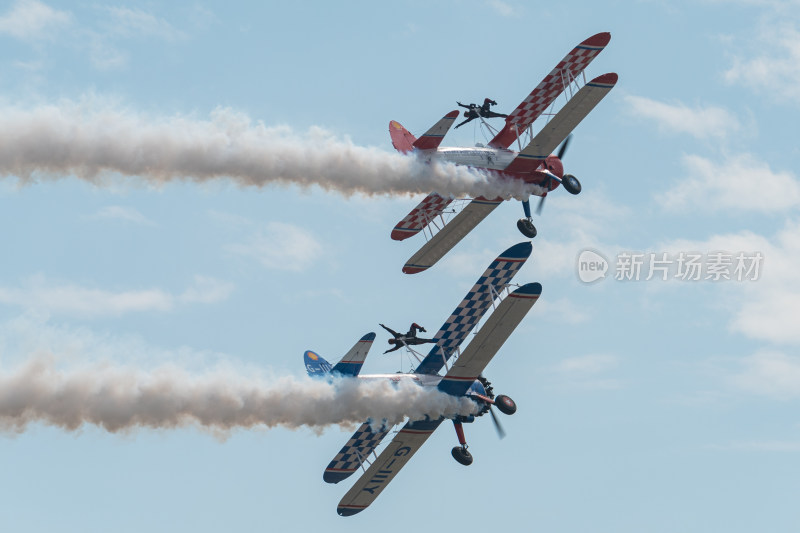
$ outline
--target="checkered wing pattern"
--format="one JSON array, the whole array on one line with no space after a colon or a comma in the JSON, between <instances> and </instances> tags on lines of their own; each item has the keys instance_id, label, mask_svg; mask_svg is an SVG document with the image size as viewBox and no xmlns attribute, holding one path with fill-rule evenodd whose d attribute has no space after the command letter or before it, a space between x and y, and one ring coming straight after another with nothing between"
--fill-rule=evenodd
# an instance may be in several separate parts
<instances>
[{"instance_id":1,"label":"checkered wing pattern","mask_svg":"<svg viewBox=\"0 0 800 533\"><path fill-rule=\"evenodd\" d=\"M506 168L505 172L533 172L546 158L577 126L594 108L617 83L618 77L616 73L608 73L597 77L586 84L568 101Z\"/></svg>"},{"instance_id":2,"label":"checkered wing pattern","mask_svg":"<svg viewBox=\"0 0 800 533\"><path fill-rule=\"evenodd\" d=\"M490 141L489 146L500 148L508 148L527 127L547 109L564 89L571 79L575 79L604 48L610 40L610 33L599 33L587 39L577 46L569 53L556 66L506 119L506 126Z\"/></svg>"},{"instance_id":3,"label":"checkered wing pattern","mask_svg":"<svg viewBox=\"0 0 800 533\"><path fill-rule=\"evenodd\" d=\"M389 428L373 431L369 420L359 427L350 439L329 464L323 475L324 482L337 483L353 474L361 465L363 460L370 455L388 433Z\"/></svg>"},{"instance_id":4,"label":"checkered wing pattern","mask_svg":"<svg viewBox=\"0 0 800 533\"><path fill-rule=\"evenodd\" d=\"M416 234L423 229L436 217L441 214L444 210L453 200L452 198L445 198L435 193L431 193L402 220L396 225L391 234L392 240L403 240Z\"/></svg>"},{"instance_id":5,"label":"checkered wing pattern","mask_svg":"<svg viewBox=\"0 0 800 533\"><path fill-rule=\"evenodd\" d=\"M434 337L436 344L416 369L415 373L436 374L444 365L445 358L449 360L495 299L490 287L499 293L512 279L528 258L532 250L531 242L524 242L511 247L492 262Z\"/></svg>"}]
</instances>

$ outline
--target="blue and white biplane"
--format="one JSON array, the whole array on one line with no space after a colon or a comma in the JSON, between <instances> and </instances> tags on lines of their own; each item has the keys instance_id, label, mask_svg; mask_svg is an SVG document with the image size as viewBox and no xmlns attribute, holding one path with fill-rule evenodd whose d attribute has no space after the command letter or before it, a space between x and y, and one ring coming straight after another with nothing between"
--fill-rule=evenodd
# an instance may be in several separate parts
<instances>
[{"instance_id":1,"label":"blue and white biplane","mask_svg":"<svg viewBox=\"0 0 800 533\"><path fill-rule=\"evenodd\" d=\"M335 373L361 379L407 379L422 386L435 387L449 395L469 397L478 404L480 410L474 415L457 417L452 419L460 445L453 448L452 455L462 465L472 464L472 457L468 450L462 424L474 421L475 417L489 412L494 420L493 405L505 414L514 414L517 405L506 395L495 396L489 383L483 376L484 369L537 300L542 290L540 283L528 283L510 292L509 283L531 254L532 246L529 241L511 247L494 260L435 335L435 344L411 374L358 375L375 337L375 333L366 334L336 365L332 365L313 351L305 351L304 359L308 375L321 376ZM329 483L337 483L347 478L361 467L365 472L344 496L337 507L339 516L352 516L369 506L445 419L409 420L379 455L374 452L391 428L380 427L368 420L362 424L325 469L322 479ZM463 352L459 348L490 307L496 307ZM500 298L501 302L495 306L495 301ZM439 374L444 367L447 373Z\"/></svg>"}]
</instances>

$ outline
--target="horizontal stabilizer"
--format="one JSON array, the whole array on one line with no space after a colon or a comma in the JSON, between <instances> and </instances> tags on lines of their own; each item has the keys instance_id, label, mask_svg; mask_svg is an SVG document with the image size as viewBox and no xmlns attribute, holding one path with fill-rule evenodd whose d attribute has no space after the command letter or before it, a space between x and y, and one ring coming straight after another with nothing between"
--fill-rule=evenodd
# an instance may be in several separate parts
<instances>
[{"instance_id":1,"label":"horizontal stabilizer","mask_svg":"<svg viewBox=\"0 0 800 533\"><path fill-rule=\"evenodd\" d=\"M441 119L432 127L412 144L413 148L420 150L434 150L440 145L444 137L451 127L459 113L455 110L450 112Z\"/></svg>"},{"instance_id":2,"label":"horizontal stabilizer","mask_svg":"<svg viewBox=\"0 0 800 533\"><path fill-rule=\"evenodd\" d=\"M374 331L363 336L339 362L332 368L331 372L340 374L344 376L357 376L359 373L376 336Z\"/></svg>"},{"instance_id":3,"label":"horizontal stabilizer","mask_svg":"<svg viewBox=\"0 0 800 533\"><path fill-rule=\"evenodd\" d=\"M438 385L439 390L455 396L462 396L483 372L488 364L539 298L543 287L538 283L529 283L519 288L506 297L492 313L473 339Z\"/></svg>"}]
</instances>

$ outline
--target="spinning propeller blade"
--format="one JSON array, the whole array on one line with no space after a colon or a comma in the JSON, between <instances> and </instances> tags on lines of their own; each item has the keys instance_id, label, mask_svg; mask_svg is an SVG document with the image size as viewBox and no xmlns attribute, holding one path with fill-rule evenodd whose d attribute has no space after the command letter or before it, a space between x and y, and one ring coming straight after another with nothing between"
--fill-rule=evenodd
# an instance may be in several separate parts
<instances>
[{"instance_id":1,"label":"spinning propeller blade","mask_svg":"<svg viewBox=\"0 0 800 533\"><path fill-rule=\"evenodd\" d=\"M571 140L573 134L569 134L562 144L557 155L560 161L563 157Z\"/></svg>"},{"instance_id":2,"label":"spinning propeller blade","mask_svg":"<svg viewBox=\"0 0 800 533\"><path fill-rule=\"evenodd\" d=\"M536 214L540 216L543 209L543 208L546 196L541 196L536 208ZM549 179L547 185L549 186Z\"/></svg>"},{"instance_id":3,"label":"spinning propeller blade","mask_svg":"<svg viewBox=\"0 0 800 533\"><path fill-rule=\"evenodd\" d=\"M489 411L499 438L502 439L507 435L503 428L495 414L493 408L490 407Z\"/></svg>"},{"instance_id":4,"label":"spinning propeller blade","mask_svg":"<svg viewBox=\"0 0 800 533\"><path fill-rule=\"evenodd\" d=\"M558 152L557 156L559 160L562 160L572 138L572 134L569 134L563 142ZM536 211L536 215L541 215L543 208L546 196L542 196L537 206ZM549 189L551 180L549 178L545 185L545 187Z\"/></svg>"}]
</instances>

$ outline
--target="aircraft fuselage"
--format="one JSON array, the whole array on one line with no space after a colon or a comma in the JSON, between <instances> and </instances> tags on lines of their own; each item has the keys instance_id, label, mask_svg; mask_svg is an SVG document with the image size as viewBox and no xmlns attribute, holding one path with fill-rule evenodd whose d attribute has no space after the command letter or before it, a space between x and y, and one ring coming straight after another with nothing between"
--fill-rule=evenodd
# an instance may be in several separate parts
<instances>
[{"instance_id":1,"label":"aircraft fuselage","mask_svg":"<svg viewBox=\"0 0 800 533\"><path fill-rule=\"evenodd\" d=\"M506 168L517 155L517 152L504 149L498 149L487 147L445 147L439 149L433 154L432 159L453 163L459 165L496 170L502 170Z\"/></svg>"}]
</instances>

